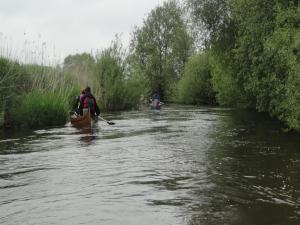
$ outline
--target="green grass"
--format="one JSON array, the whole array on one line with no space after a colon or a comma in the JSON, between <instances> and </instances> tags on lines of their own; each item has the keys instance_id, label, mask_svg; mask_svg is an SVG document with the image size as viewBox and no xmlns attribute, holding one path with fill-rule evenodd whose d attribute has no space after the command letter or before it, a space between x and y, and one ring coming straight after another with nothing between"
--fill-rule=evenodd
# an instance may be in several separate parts
<instances>
[{"instance_id":1,"label":"green grass","mask_svg":"<svg viewBox=\"0 0 300 225\"><path fill-rule=\"evenodd\" d=\"M18 104L13 107L12 112L12 118L14 126L29 127L51 126L56 125L61 125L66 123L69 109L68 99L63 95L59 93L51 92L47 92L36 91L22 95L19 99Z\"/></svg>"},{"instance_id":2,"label":"green grass","mask_svg":"<svg viewBox=\"0 0 300 225\"><path fill-rule=\"evenodd\" d=\"M0 112L0 128L3 127L4 119L4 112L2 112L4 111Z\"/></svg>"}]
</instances>

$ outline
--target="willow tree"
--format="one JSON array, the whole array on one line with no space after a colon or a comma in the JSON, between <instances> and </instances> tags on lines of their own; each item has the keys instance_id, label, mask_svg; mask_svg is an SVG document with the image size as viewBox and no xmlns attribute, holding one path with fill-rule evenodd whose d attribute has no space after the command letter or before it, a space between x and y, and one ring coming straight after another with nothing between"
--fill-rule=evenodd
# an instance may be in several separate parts
<instances>
[{"instance_id":1,"label":"willow tree","mask_svg":"<svg viewBox=\"0 0 300 225\"><path fill-rule=\"evenodd\" d=\"M136 29L133 34L133 38L131 42L131 66L135 68L135 72L144 77L146 80L151 91L158 91L161 95L161 97L167 99L170 95L170 93L174 84L179 78L190 53L192 44L192 40L187 31L187 26L183 18L183 10L176 1L169 1L151 11L146 20L144 20L142 27Z\"/></svg>"},{"instance_id":2,"label":"willow tree","mask_svg":"<svg viewBox=\"0 0 300 225\"><path fill-rule=\"evenodd\" d=\"M67 72L77 79L78 84L83 87L89 84L90 83L94 72L95 66L95 61L94 57L90 54L86 53L81 53L83 54L68 55L64 60L63 67L65 72Z\"/></svg>"},{"instance_id":3,"label":"willow tree","mask_svg":"<svg viewBox=\"0 0 300 225\"><path fill-rule=\"evenodd\" d=\"M230 99L225 96L233 98L238 102L243 99L248 105L247 106L270 114L278 118L292 128L300 130L300 79L299 75L300 71L300 33L299 29L300 19L300 7L297 0L206 0L199 1L194 0L187 0L193 12L194 17L198 24L203 24L208 34L208 47L213 50L215 57L214 63L217 73L213 73L213 80L219 97L222 92L223 98L217 99ZM240 93L233 96L228 93ZM235 89L239 90L237 92L231 91Z\"/></svg>"},{"instance_id":4,"label":"willow tree","mask_svg":"<svg viewBox=\"0 0 300 225\"><path fill-rule=\"evenodd\" d=\"M234 49L237 37L237 24L233 17L234 8L233 10L232 0L187 0L186 3L192 18L194 29L198 30L199 34L202 38L206 52L210 52L210 62L213 82L212 82L218 104L225 106L246 108L247 107L253 107L253 101L248 97L243 89L241 84L238 83L234 76L235 72L233 67L234 59Z\"/></svg>"}]
</instances>

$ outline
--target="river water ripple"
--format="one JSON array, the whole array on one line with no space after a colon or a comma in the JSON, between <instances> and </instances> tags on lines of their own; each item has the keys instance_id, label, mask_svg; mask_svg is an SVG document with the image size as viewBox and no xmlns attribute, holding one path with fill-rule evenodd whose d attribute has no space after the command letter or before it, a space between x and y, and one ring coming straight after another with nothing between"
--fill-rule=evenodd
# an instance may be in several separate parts
<instances>
[{"instance_id":1,"label":"river water ripple","mask_svg":"<svg viewBox=\"0 0 300 225\"><path fill-rule=\"evenodd\" d=\"M295 225L300 223L300 139L298 134L284 133L278 123L260 114L234 111L229 109L185 107L166 107L160 112L142 111L124 112L105 116L117 124L110 126L100 121L89 130L79 130L68 124L63 127L24 132L8 131L0 135L0 224L11 225L89 224L164 225L232 224L241 225Z\"/></svg>"}]
</instances>

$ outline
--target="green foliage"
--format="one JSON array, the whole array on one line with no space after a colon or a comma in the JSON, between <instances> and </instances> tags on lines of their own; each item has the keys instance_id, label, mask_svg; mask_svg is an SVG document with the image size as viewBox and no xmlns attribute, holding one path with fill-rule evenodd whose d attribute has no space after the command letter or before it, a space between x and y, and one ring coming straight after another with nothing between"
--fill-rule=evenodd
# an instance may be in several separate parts
<instances>
[{"instance_id":1,"label":"green foliage","mask_svg":"<svg viewBox=\"0 0 300 225\"><path fill-rule=\"evenodd\" d=\"M107 49L102 52L97 61L96 66L96 72L97 80L100 86L101 99L99 105L103 108L109 110L115 110L123 108L124 84L124 78L123 69L120 64L117 57L111 49Z\"/></svg>"},{"instance_id":2,"label":"green foliage","mask_svg":"<svg viewBox=\"0 0 300 225\"><path fill-rule=\"evenodd\" d=\"M207 53L203 53L198 55L194 55L190 57L186 65L183 75L178 83L177 95L175 101L176 99L179 103L192 104L213 104L215 101L215 94L213 90L212 84L212 80L211 67L209 63L209 58Z\"/></svg>"},{"instance_id":3,"label":"green foliage","mask_svg":"<svg viewBox=\"0 0 300 225\"><path fill-rule=\"evenodd\" d=\"M201 35L202 39L204 39L204 43L209 49L213 48L213 50L222 54L230 49L234 46L235 42L236 31L235 22L231 16L232 6L230 0L187 0L187 5L191 12L191 16L194 23L194 26L198 27L198 31Z\"/></svg>"},{"instance_id":4,"label":"green foliage","mask_svg":"<svg viewBox=\"0 0 300 225\"><path fill-rule=\"evenodd\" d=\"M141 27L135 29L128 54L121 46L118 36L110 48L103 51L95 57L87 53L72 55L65 58L63 68L34 65L21 65L0 57L0 111L4 112L4 120L22 126L35 126L61 124L65 121L69 105L74 96L79 94L79 90L87 85L91 86L102 110L116 110L129 109L137 106L141 95L148 96L154 91L158 91L163 99L189 104L211 104L217 101L220 105L247 108L254 108L259 111L267 112L287 124L290 128L300 130L300 8L297 0L186 0L193 17L194 27L188 29L184 10L176 0L169 0L151 11ZM203 37L204 53L192 55L193 39L188 31L195 30L197 26L200 34L193 37Z\"/></svg>"},{"instance_id":5,"label":"green foliage","mask_svg":"<svg viewBox=\"0 0 300 225\"><path fill-rule=\"evenodd\" d=\"M19 92L24 88L25 82L25 80L23 76L22 78L22 73L20 65L16 62L11 61L5 58L0 58L0 101L1 105L2 105L6 98L10 97L10 95L14 93Z\"/></svg>"},{"instance_id":6,"label":"green foliage","mask_svg":"<svg viewBox=\"0 0 300 225\"><path fill-rule=\"evenodd\" d=\"M93 56L87 53L83 53L81 54L70 55L68 56L64 59L64 67L69 67L67 68L74 67L78 67L80 68L88 66L86 67L88 67L94 64L95 62Z\"/></svg>"},{"instance_id":7,"label":"green foliage","mask_svg":"<svg viewBox=\"0 0 300 225\"><path fill-rule=\"evenodd\" d=\"M138 77L133 75L129 76L126 76L125 58L124 56L125 54L120 44L117 39L111 47L101 52L101 54L97 56L95 75L95 92L99 94L100 98L99 105L104 110L118 110L129 109L137 106L139 97L142 92L143 84Z\"/></svg>"},{"instance_id":8,"label":"green foliage","mask_svg":"<svg viewBox=\"0 0 300 225\"><path fill-rule=\"evenodd\" d=\"M124 81L125 82L124 86L126 95L124 96L125 100L124 98L125 105L124 103L124 109L129 109L136 108L136 110L139 106L139 101L141 96L149 96L148 93L149 93L147 90L148 88L145 83L143 79L140 78L142 77L136 76L130 76L129 78Z\"/></svg>"},{"instance_id":9,"label":"green foliage","mask_svg":"<svg viewBox=\"0 0 300 225\"><path fill-rule=\"evenodd\" d=\"M232 106L241 108L245 107L244 104L240 104L243 102L243 96L241 93L240 89L232 75L232 71L229 67L225 60L224 61L225 58L220 59L219 57L215 55L211 55L210 57L210 61L212 77L213 90L215 91L216 95L216 100L220 105L225 106Z\"/></svg>"},{"instance_id":10,"label":"green foliage","mask_svg":"<svg viewBox=\"0 0 300 225\"><path fill-rule=\"evenodd\" d=\"M188 0L198 24L203 24L209 41L206 46L211 48L215 54L211 61L214 90L217 92L217 101L223 105L243 106L256 108L259 111L269 112L273 116L277 117L291 128L300 130L300 72L299 67L300 63L299 59L300 37L299 29L300 25L300 13L298 1L268 0L270 1L252 0L204 0L202 1Z\"/></svg>"},{"instance_id":11,"label":"green foliage","mask_svg":"<svg viewBox=\"0 0 300 225\"><path fill-rule=\"evenodd\" d=\"M4 124L4 112L0 110L0 128L2 128Z\"/></svg>"},{"instance_id":12,"label":"green foliage","mask_svg":"<svg viewBox=\"0 0 300 225\"><path fill-rule=\"evenodd\" d=\"M90 83L93 78L93 76L95 68L95 61L94 57L90 54L86 53L81 53L83 54L68 55L64 60L63 69L65 73L67 73L75 79L79 86L83 87L82 88L86 86Z\"/></svg>"},{"instance_id":13,"label":"green foliage","mask_svg":"<svg viewBox=\"0 0 300 225\"><path fill-rule=\"evenodd\" d=\"M261 91L262 94L258 96L258 109L262 111L269 111L272 115L276 116L281 120L288 124L291 128L300 129L300 60L300 11L300 7L296 8L278 4L276 8L276 15L274 32L264 41L264 50L263 55L266 61L263 65L266 75L259 84L258 87L267 86L269 91L268 94L270 101L266 102L263 98L267 95L266 90Z\"/></svg>"},{"instance_id":14,"label":"green foliage","mask_svg":"<svg viewBox=\"0 0 300 225\"><path fill-rule=\"evenodd\" d=\"M3 116L4 124L9 124L11 121L11 116L9 112L9 110L11 106L11 102L13 102L17 97L19 95L25 91L29 83L29 79L24 72L23 68L16 62L8 60L8 59L1 57L0 60L0 111Z\"/></svg>"},{"instance_id":15,"label":"green foliage","mask_svg":"<svg viewBox=\"0 0 300 225\"><path fill-rule=\"evenodd\" d=\"M45 92L37 91L32 92L23 94L13 106L11 110L13 125L32 128L32 127L49 126L64 124L66 122L68 113L69 107L67 100L63 95L56 93Z\"/></svg>"},{"instance_id":16,"label":"green foliage","mask_svg":"<svg viewBox=\"0 0 300 225\"><path fill-rule=\"evenodd\" d=\"M300 114L299 107L300 102L299 95L299 55L297 56L299 49L299 39L300 35L299 30L299 7L294 7L292 2L268 1L269 2L256 0L248 1L244 1L238 0L236 6L238 10L235 18L239 27L239 36L234 51L236 78L239 83L244 89L249 99L255 99L255 106L257 110L268 112L273 116L275 116L292 128L299 129Z\"/></svg>"},{"instance_id":17,"label":"green foliage","mask_svg":"<svg viewBox=\"0 0 300 225\"><path fill-rule=\"evenodd\" d=\"M132 63L136 73L145 78L150 88L150 92L157 91L159 92L162 98L168 98L172 89L182 73L184 66L191 52L192 41L187 31L187 27L182 18L182 11L176 1L167 1L161 6L159 6L150 12L142 27L135 30L131 44Z\"/></svg>"},{"instance_id":18,"label":"green foliage","mask_svg":"<svg viewBox=\"0 0 300 225\"><path fill-rule=\"evenodd\" d=\"M35 65L22 65L4 58L0 58L0 79L1 105L0 110L4 116L4 126L19 126L32 127L46 125L55 125L64 123L66 120L71 99L71 94L74 94L74 90L78 90L77 85L73 82L72 78L68 76L58 68Z\"/></svg>"}]
</instances>

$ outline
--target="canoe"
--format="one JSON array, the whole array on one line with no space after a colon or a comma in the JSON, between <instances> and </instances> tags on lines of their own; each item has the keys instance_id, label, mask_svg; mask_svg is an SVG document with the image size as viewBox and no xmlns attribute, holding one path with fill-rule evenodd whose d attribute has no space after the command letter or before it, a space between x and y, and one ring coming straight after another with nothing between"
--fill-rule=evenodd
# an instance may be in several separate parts
<instances>
[{"instance_id":1,"label":"canoe","mask_svg":"<svg viewBox=\"0 0 300 225\"><path fill-rule=\"evenodd\" d=\"M92 121L89 111L86 111L82 116L80 115L71 115L70 119L71 123L73 126L81 128L91 126L91 121Z\"/></svg>"},{"instance_id":2,"label":"canoe","mask_svg":"<svg viewBox=\"0 0 300 225\"><path fill-rule=\"evenodd\" d=\"M155 106L154 106L151 104L150 103L151 110L156 110L154 111L159 110L160 110L162 105L164 105L164 103L163 102L159 102L159 104Z\"/></svg>"}]
</instances>

